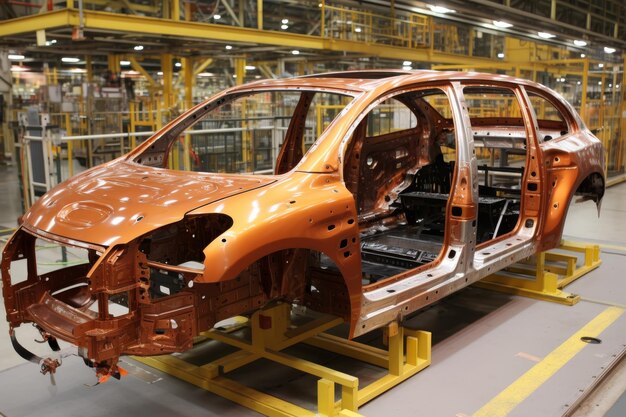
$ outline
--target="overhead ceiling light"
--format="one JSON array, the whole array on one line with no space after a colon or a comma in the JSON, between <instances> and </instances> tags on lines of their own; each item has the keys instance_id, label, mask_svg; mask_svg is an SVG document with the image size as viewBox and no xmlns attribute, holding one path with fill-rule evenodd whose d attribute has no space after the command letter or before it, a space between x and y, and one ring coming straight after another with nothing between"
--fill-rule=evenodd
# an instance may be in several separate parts
<instances>
[{"instance_id":1,"label":"overhead ceiling light","mask_svg":"<svg viewBox=\"0 0 626 417\"><path fill-rule=\"evenodd\" d=\"M493 25L499 28L509 28L513 26L514 25L504 21L493 20Z\"/></svg>"},{"instance_id":2,"label":"overhead ceiling light","mask_svg":"<svg viewBox=\"0 0 626 417\"><path fill-rule=\"evenodd\" d=\"M602 86L600 85L602 85L602 81L598 81L598 85Z\"/></svg>"},{"instance_id":3,"label":"overhead ceiling light","mask_svg":"<svg viewBox=\"0 0 626 417\"><path fill-rule=\"evenodd\" d=\"M403 64L403 66L411 66L412 64L412 62L410 61L404 61Z\"/></svg>"},{"instance_id":4,"label":"overhead ceiling light","mask_svg":"<svg viewBox=\"0 0 626 417\"><path fill-rule=\"evenodd\" d=\"M255 75L255 79L260 79L261 77L261 75Z\"/></svg>"},{"instance_id":5,"label":"overhead ceiling light","mask_svg":"<svg viewBox=\"0 0 626 417\"><path fill-rule=\"evenodd\" d=\"M289 20L285 18L286 19L282 19L281 23L283 24L287 24L289 21Z\"/></svg>"},{"instance_id":6,"label":"overhead ceiling light","mask_svg":"<svg viewBox=\"0 0 626 417\"><path fill-rule=\"evenodd\" d=\"M288 25L286 24L282 24L281 27L282 30L284 30L288 29Z\"/></svg>"},{"instance_id":7,"label":"overhead ceiling light","mask_svg":"<svg viewBox=\"0 0 626 417\"><path fill-rule=\"evenodd\" d=\"M586 54L582 53L580 55L581 58L585 58L586 56Z\"/></svg>"},{"instance_id":8,"label":"overhead ceiling light","mask_svg":"<svg viewBox=\"0 0 626 417\"><path fill-rule=\"evenodd\" d=\"M162 76L163 74L163 72L162 71L158 71L157 74L158 75Z\"/></svg>"},{"instance_id":9,"label":"overhead ceiling light","mask_svg":"<svg viewBox=\"0 0 626 417\"><path fill-rule=\"evenodd\" d=\"M409 64L409 66L406 66L406 65L402 67L403 70L408 71L412 70L412 68Z\"/></svg>"},{"instance_id":10,"label":"overhead ceiling light","mask_svg":"<svg viewBox=\"0 0 626 417\"><path fill-rule=\"evenodd\" d=\"M604 66L604 64L603 63L599 63L598 66L598 68L603 68Z\"/></svg>"},{"instance_id":11,"label":"overhead ceiling light","mask_svg":"<svg viewBox=\"0 0 626 417\"><path fill-rule=\"evenodd\" d=\"M501 52L502 53L498 53L497 56L498 58L503 59L505 56L505 54Z\"/></svg>"},{"instance_id":12,"label":"overhead ceiling light","mask_svg":"<svg viewBox=\"0 0 626 417\"><path fill-rule=\"evenodd\" d=\"M120 63L121 66L127 66L131 65L131 62L127 60L121 60Z\"/></svg>"},{"instance_id":13,"label":"overhead ceiling light","mask_svg":"<svg viewBox=\"0 0 626 417\"><path fill-rule=\"evenodd\" d=\"M9 54L8 57L9 60L16 61L20 61L25 59L25 56L20 54Z\"/></svg>"},{"instance_id":14,"label":"overhead ceiling light","mask_svg":"<svg viewBox=\"0 0 626 417\"><path fill-rule=\"evenodd\" d=\"M14 65L11 66L11 71L14 72L24 72L29 71L29 68L24 66Z\"/></svg>"},{"instance_id":15,"label":"overhead ceiling light","mask_svg":"<svg viewBox=\"0 0 626 417\"><path fill-rule=\"evenodd\" d=\"M86 69L78 68L71 68L69 71L73 73L86 73L87 71Z\"/></svg>"},{"instance_id":16,"label":"overhead ceiling light","mask_svg":"<svg viewBox=\"0 0 626 417\"><path fill-rule=\"evenodd\" d=\"M615 48L609 47L604 47L604 52L608 54L611 54L615 52L616 50Z\"/></svg>"},{"instance_id":17,"label":"overhead ceiling light","mask_svg":"<svg viewBox=\"0 0 626 417\"><path fill-rule=\"evenodd\" d=\"M245 68L246 70L251 71L256 69L256 67L252 65L246 65Z\"/></svg>"},{"instance_id":18,"label":"overhead ceiling light","mask_svg":"<svg viewBox=\"0 0 626 417\"><path fill-rule=\"evenodd\" d=\"M355 30L355 32L359 33L363 30L359 27L357 27L353 30Z\"/></svg>"},{"instance_id":19,"label":"overhead ceiling light","mask_svg":"<svg viewBox=\"0 0 626 417\"><path fill-rule=\"evenodd\" d=\"M573 42L575 46L582 47L587 46L587 42L583 40L574 40Z\"/></svg>"},{"instance_id":20,"label":"overhead ceiling light","mask_svg":"<svg viewBox=\"0 0 626 417\"><path fill-rule=\"evenodd\" d=\"M456 12L455 10L446 8L446 7L435 5L429 5L427 6L432 12L444 14L448 13L452 13Z\"/></svg>"},{"instance_id":21,"label":"overhead ceiling light","mask_svg":"<svg viewBox=\"0 0 626 417\"><path fill-rule=\"evenodd\" d=\"M62 62L69 63L76 63L80 61L80 59L79 58L71 57L62 57L61 60Z\"/></svg>"},{"instance_id":22,"label":"overhead ceiling light","mask_svg":"<svg viewBox=\"0 0 626 417\"><path fill-rule=\"evenodd\" d=\"M173 65L178 68L182 67L182 63L181 62L177 62Z\"/></svg>"},{"instance_id":23,"label":"overhead ceiling light","mask_svg":"<svg viewBox=\"0 0 626 417\"><path fill-rule=\"evenodd\" d=\"M544 39L550 39L556 37L556 35L546 32L538 32L538 36Z\"/></svg>"},{"instance_id":24,"label":"overhead ceiling light","mask_svg":"<svg viewBox=\"0 0 626 417\"><path fill-rule=\"evenodd\" d=\"M298 50L293 50L290 52L294 55L299 55L300 53L300 51Z\"/></svg>"},{"instance_id":25,"label":"overhead ceiling light","mask_svg":"<svg viewBox=\"0 0 626 417\"><path fill-rule=\"evenodd\" d=\"M231 50L233 47L230 45L226 45L225 48L227 50Z\"/></svg>"},{"instance_id":26,"label":"overhead ceiling light","mask_svg":"<svg viewBox=\"0 0 626 417\"><path fill-rule=\"evenodd\" d=\"M213 16L214 20L218 20L221 19L221 15L220 14L216 14Z\"/></svg>"},{"instance_id":27,"label":"overhead ceiling light","mask_svg":"<svg viewBox=\"0 0 626 417\"><path fill-rule=\"evenodd\" d=\"M136 51L142 51L144 49L143 45L137 45L132 48Z\"/></svg>"},{"instance_id":28,"label":"overhead ceiling light","mask_svg":"<svg viewBox=\"0 0 626 417\"><path fill-rule=\"evenodd\" d=\"M577 81L577 85L581 85L581 81Z\"/></svg>"},{"instance_id":29,"label":"overhead ceiling light","mask_svg":"<svg viewBox=\"0 0 626 417\"><path fill-rule=\"evenodd\" d=\"M206 72L202 72L196 75L199 77L210 77L214 76L214 73Z\"/></svg>"}]
</instances>

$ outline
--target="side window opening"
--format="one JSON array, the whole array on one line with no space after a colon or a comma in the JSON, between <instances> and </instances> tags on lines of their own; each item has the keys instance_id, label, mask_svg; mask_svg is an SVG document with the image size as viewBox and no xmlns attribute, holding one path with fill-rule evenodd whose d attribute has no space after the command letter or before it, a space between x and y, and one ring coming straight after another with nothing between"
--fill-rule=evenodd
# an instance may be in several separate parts
<instances>
[{"instance_id":1,"label":"side window opening","mask_svg":"<svg viewBox=\"0 0 626 417\"><path fill-rule=\"evenodd\" d=\"M138 164L176 170L217 173L243 173L268 174L287 172L297 164L323 131L353 98L348 96L332 92L318 91L274 90L234 93L211 102L193 113L153 143L133 160Z\"/></svg>"},{"instance_id":2,"label":"side window opening","mask_svg":"<svg viewBox=\"0 0 626 417\"><path fill-rule=\"evenodd\" d=\"M446 210L451 189L456 157L454 126L451 116L450 105L446 95L441 89L427 89L400 94L380 102L358 123L346 152L344 166L344 180L348 189L353 193L357 207L361 237L361 256L364 284L370 284L432 262L439 256L445 238Z\"/></svg>"},{"instance_id":3,"label":"side window opening","mask_svg":"<svg viewBox=\"0 0 626 417\"><path fill-rule=\"evenodd\" d=\"M563 136L571 132L563 114L554 104L543 96L531 89L527 89L527 93L534 111L536 115L538 128L538 136L541 141L548 141Z\"/></svg>"},{"instance_id":4,"label":"side window opening","mask_svg":"<svg viewBox=\"0 0 626 417\"><path fill-rule=\"evenodd\" d=\"M496 87L477 87L469 86L464 88L464 95L468 110L473 135L478 168L479 194L477 224L477 244L484 243L513 231L519 221L522 190L522 180L527 162L527 137L524 123L518 100L511 89Z\"/></svg>"}]
</instances>

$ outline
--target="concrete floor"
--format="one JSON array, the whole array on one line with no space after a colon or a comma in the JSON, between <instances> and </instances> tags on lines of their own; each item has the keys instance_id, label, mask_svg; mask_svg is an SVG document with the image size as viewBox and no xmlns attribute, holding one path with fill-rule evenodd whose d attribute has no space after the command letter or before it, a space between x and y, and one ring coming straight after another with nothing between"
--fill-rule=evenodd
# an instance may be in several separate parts
<instances>
[{"instance_id":1,"label":"concrete floor","mask_svg":"<svg viewBox=\"0 0 626 417\"><path fill-rule=\"evenodd\" d=\"M511 383L511 375L521 375L534 364L532 358L545 356L568 337L607 306L584 300L571 310L562 306L469 288L415 317L410 323L417 328L432 330L434 335L433 366L361 408L360 412L368 417L382 415L469 416ZM258 415L208 393L126 359L131 375L124 380L89 389L83 385L93 383L93 376L79 358L67 358L57 377L58 386L50 387L47 377L41 376L33 365L25 363L11 348L6 321L0 321L0 414L10 417L50 414L50 406L63 411L52 415L91 416L149 414L153 416L190 415ZM593 280L582 280L572 285L576 292L591 299L599 299L626 305L626 292L620 280L626 254L626 183L607 189L600 219L593 203L574 204L570 209L563 237L573 240L603 243L604 264L594 272ZM625 318L607 330L601 350L589 350L572 360L573 366L559 371L566 383L546 383L546 390L536 393L510 415L541 417L551 415L563 415L568 411L564 404L578 404L577 391L588 395L594 384L589 377L607 364L617 345L625 344L626 322ZM291 371L265 363L238 371L232 378L249 381L258 388L273 394L292 396L303 405L314 407L307 378L299 378ZM579 404L574 417L626 416L626 366L622 360L612 373L587 399ZM20 211L19 189L15 168L0 166L0 228L14 227ZM356 374L363 383L377 376L380 371L372 367L351 365L341 358L305 351L304 355L317 355L326 363ZM30 325L19 329L19 340L35 353L48 352L47 346L34 343L37 333ZM259 378L267 374L277 376L269 381ZM571 393L563 387L569 384L575 388ZM589 374L581 375L588 368Z\"/></svg>"}]
</instances>

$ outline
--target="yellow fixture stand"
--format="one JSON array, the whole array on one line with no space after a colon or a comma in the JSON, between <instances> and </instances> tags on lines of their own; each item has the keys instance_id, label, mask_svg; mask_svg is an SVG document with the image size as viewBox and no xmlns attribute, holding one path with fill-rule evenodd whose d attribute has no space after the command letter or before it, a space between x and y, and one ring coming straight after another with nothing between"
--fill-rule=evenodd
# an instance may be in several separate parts
<instances>
[{"instance_id":1,"label":"yellow fixture stand","mask_svg":"<svg viewBox=\"0 0 626 417\"><path fill-rule=\"evenodd\" d=\"M302 325L292 326L291 305L280 303L266 309L255 312L248 323L251 332L251 341L236 335L234 331L211 330L202 334L204 338L221 342L235 347L240 350L201 366L197 366L171 355L134 359L265 415L281 417L335 417L359 417L357 408L430 365L431 361L431 333L407 329L393 322L387 327L388 351L328 334L323 332L342 323L340 318L329 316L316 317ZM261 358L267 359L317 377L317 410L309 410L273 396L257 391L226 377L227 373ZM281 352L286 348L302 342L387 369L389 373L360 390L357 377ZM335 401L335 384L341 387L340 401Z\"/></svg>"},{"instance_id":2,"label":"yellow fixture stand","mask_svg":"<svg viewBox=\"0 0 626 417\"><path fill-rule=\"evenodd\" d=\"M519 262L503 270L489 276L475 284L479 287L569 305L573 305L580 301L580 296L562 291L565 286L596 268L602 263L599 257L600 249L599 245L562 241L560 246L554 250L540 253L526 261ZM583 253L583 263L578 267L578 256L566 252Z\"/></svg>"}]
</instances>

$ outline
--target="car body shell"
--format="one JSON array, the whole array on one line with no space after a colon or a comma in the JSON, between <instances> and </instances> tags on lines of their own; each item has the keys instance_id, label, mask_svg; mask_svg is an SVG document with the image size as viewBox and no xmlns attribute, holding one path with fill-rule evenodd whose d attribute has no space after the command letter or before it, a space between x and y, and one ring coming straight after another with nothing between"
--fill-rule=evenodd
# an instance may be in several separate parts
<instances>
[{"instance_id":1,"label":"car body shell","mask_svg":"<svg viewBox=\"0 0 626 417\"><path fill-rule=\"evenodd\" d=\"M338 269L341 282L332 279L317 281L333 289L310 307L346 317L352 337L397 320L512 263L559 244L569 203L577 190L600 204L604 187L604 156L600 141L592 135L570 104L547 88L533 82L500 75L430 71L388 72L376 79L375 73L331 74L282 80L261 81L227 90L206 103L216 102L230 94L279 90L310 90L335 92L354 97L295 167L278 175L219 174L175 171L136 162L163 135L177 136L190 118L207 110L204 102L178 117L129 154L70 178L39 199L23 217L23 224L4 249L2 264L3 294L11 329L25 322L35 322L45 334L70 341L83 349L83 356L104 369L113 369L120 354L148 355L189 349L194 336L220 319L248 311L272 299L295 293L304 272L295 267L306 257L302 250L326 255ZM359 214L354 194L345 186L344 170L349 142L361 118L384 98L415 88L441 88L449 99L455 127L456 163L446 211L446 233L439 256L432 262L370 285L362 285ZM477 245L475 223L478 202L477 167L472 130L463 95L464 85L486 85L510 89L522 105L527 155L519 222L514 231ZM221 215L216 224L228 223L202 248L204 267L167 265L147 259L139 249L141 237L188 219L200 219ZM67 280L59 274L42 279L31 265L27 281L11 285L11 261L27 258L32 265L35 236L69 246L86 248L96 255L88 270L77 271ZM131 313L120 318L87 316L81 309L55 299L50 294L72 282L87 282L88 292L97 298L123 291L134 292ZM191 287L156 303L142 296L142 277L147 267L170 269L184 276ZM567 119L568 134L543 142L526 90L549 98ZM282 288L259 290L253 282L261 271L281 271L271 278ZM206 298L216 300L225 293L234 294L227 309L216 315L213 304L200 307ZM252 273L249 267L264 258L270 267ZM243 276L251 281L241 288L234 284ZM271 257L280 252L280 260Z\"/></svg>"}]
</instances>

